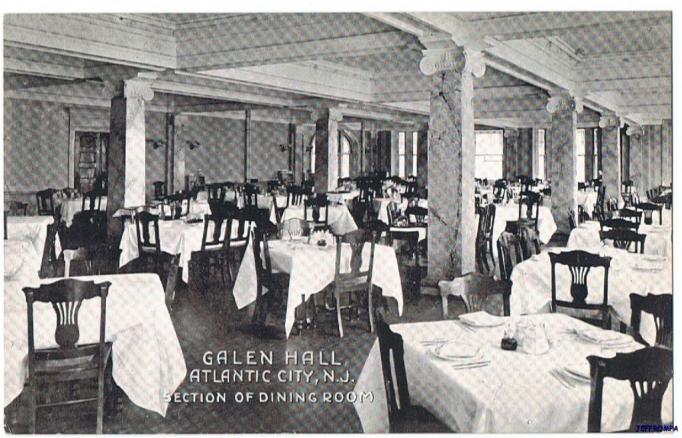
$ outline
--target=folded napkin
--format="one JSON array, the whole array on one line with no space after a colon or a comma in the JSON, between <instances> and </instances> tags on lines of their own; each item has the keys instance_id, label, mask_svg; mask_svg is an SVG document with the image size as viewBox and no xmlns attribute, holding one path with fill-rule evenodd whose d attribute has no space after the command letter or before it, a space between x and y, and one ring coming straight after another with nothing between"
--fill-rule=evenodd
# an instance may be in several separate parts
<instances>
[{"instance_id":1,"label":"folded napkin","mask_svg":"<svg viewBox=\"0 0 682 438\"><path fill-rule=\"evenodd\" d=\"M438 357L450 359L471 359L480 356L481 350L479 346L472 344L456 341L451 341L435 347L434 351Z\"/></svg>"},{"instance_id":2,"label":"folded napkin","mask_svg":"<svg viewBox=\"0 0 682 438\"><path fill-rule=\"evenodd\" d=\"M505 323L505 318L492 315L484 311L470 313L459 315L459 320L468 325L475 327L492 327L501 325Z\"/></svg>"},{"instance_id":3,"label":"folded napkin","mask_svg":"<svg viewBox=\"0 0 682 438\"><path fill-rule=\"evenodd\" d=\"M609 330L595 329L591 329L577 330L576 333L578 337L586 341L604 346L625 346L631 344L633 339L621 333Z\"/></svg>"}]
</instances>

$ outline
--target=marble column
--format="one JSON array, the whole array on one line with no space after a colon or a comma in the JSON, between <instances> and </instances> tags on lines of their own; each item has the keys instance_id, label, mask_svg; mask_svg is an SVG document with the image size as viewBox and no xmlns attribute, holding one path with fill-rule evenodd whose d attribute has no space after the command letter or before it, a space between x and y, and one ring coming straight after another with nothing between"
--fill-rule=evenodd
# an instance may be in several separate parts
<instances>
[{"instance_id":1,"label":"marble column","mask_svg":"<svg viewBox=\"0 0 682 438\"><path fill-rule=\"evenodd\" d=\"M647 176L644 169L644 151L643 140L644 134L642 128L639 126L629 126L626 132L629 138L630 143L629 166L629 171L630 179L634 182L633 189L640 194L644 193L646 180Z\"/></svg>"},{"instance_id":2,"label":"marble column","mask_svg":"<svg viewBox=\"0 0 682 438\"><path fill-rule=\"evenodd\" d=\"M579 104L576 99L568 94L561 93L552 96L547 105L547 109L552 115L549 135L551 138L552 158L548 165L549 177L551 181L552 197L551 211L557 226L558 232L568 234L570 230L568 215L569 211L573 212L577 224L577 149L576 145L577 115Z\"/></svg>"},{"instance_id":3,"label":"marble column","mask_svg":"<svg viewBox=\"0 0 682 438\"><path fill-rule=\"evenodd\" d=\"M662 151L661 155L662 163L661 161L662 184L667 186L671 184L672 178L672 163L673 165L672 156L672 119L665 119L662 124L661 135Z\"/></svg>"},{"instance_id":4,"label":"marble column","mask_svg":"<svg viewBox=\"0 0 682 438\"><path fill-rule=\"evenodd\" d=\"M614 115L605 115L600 118L599 125L601 129L601 152L602 174L602 183L605 188L605 199L616 198L620 204L621 198L621 165L620 142L620 119Z\"/></svg>"},{"instance_id":5,"label":"marble column","mask_svg":"<svg viewBox=\"0 0 682 438\"><path fill-rule=\"evenodd\" d=\"M173 116L172 123L172 166L171 185L168 192L170 194L185 189L186 161L186 150L187 146L181 137L185 126L187 122L187 116L177 114Z\"/></svg>"},{"instance_id":6,"label":"marble column","mask_svg":"<svg viewBox=\"0 0 682 438\"><path fill-rule=\"evenodd\" d=\"M594 128L585 128L585 166L584 170L585 174L585 181L589 181L593 179L594 175L594 150L595 146L594 141Z\"/></svg>"},{"instance_id":7,"label":"marble column","mask_svg":"<svg viewBox=\"0 0 682 438\"><path fill-rule=\"evenodd\" d=\"M518 174L518 144L519 130L512 128L504 128L503 145L503 157L504 177L508 180L515 180Z\"/></svg>"},{"instance_id":8,"label":"marble column","mask_svg":"<svg viewBox=\"0 0 682 438\"><path fill-rule=\"evenodd\" d=\"M338 110L332 109L328 109L318 113L313 111L313 117L316 123L315 142L315 191L318 193L325 193L336 188L338 180L339 171L338 167L339 153L339 146L338 142L339 138L338 124L342 119L342 115Z\"/></svg>"},{"instance_id":9,"label":"marble column","mask_svg":"<svg viewBox=\"0 0 682 438\"><path fill-rule=\"evenodd\" d=\"M413 135L411 131L405 132L405 176L407 177L412 175L413 171L413 157L412 153L413 149Z\"/></svg>"},{"instance_id":10,"label":"marble column","mask_svg":"<svg viewBox=\"0 0 682 438\"><path fill-rule=\"evenodd\" d=\"M648 184L647 189L651 189L661 185L661 125L648 125L649 149Z\"/></svg>"},{"instance_id":11,"label":"marble column","mask_svg":"<svg viewBox=\"0 0 682 438\"><path fill-rule=\"evenodd\" d=\"M429 207L428 252L428 274L424 284L428 287L434 285L440 280L448 279L475 271L475 255L474 244L476 233L476 224L474 206L474 173L475 151L474 120L474 73L479 77L485 72L485 66L477 54L458 48L435 51L426 51L419 68L426 74L432 74L430 100L428 167Z\"/></svg>"},{"instance_id":12,"label":"marble column","mask_svg":"<svg viewBox=\"0 0 682 438\"><path fill-rule=\"evenodd\" d=\"M417 182L420 187L426 187L428 180L428 129L418 131L417 163Z\"/></svg>"},{"instance_id":13,"label":"marble column","mask_svg":"<svg viewBox=\"0 0 682 438\"><path fill-rule=\"evenodd\" d=\"M110 115L110 141L107 173L108 177L107 207L108 227L107 234L109 242L117 242L120 238L122 231L122 222L112 217L120 208L141 206L146 203L145 182L145 158L146 152L145 123L145 101L151 100L154 95L151 85L151 80L140 78L135 78L121 82L106 84L105 88L112 97Z\"/></svg>"}]
</instances>

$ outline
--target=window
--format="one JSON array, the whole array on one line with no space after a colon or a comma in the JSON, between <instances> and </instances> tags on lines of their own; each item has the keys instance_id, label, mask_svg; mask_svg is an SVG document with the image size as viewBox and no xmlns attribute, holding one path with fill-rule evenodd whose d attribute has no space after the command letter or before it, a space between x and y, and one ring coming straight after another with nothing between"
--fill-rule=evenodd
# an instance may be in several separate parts
<instances>
[{"instance_id":1,"label":"window","mask_svg":"<svg viewBox=\"0 0 682 438\"><path fill-rule=\"evenodd\" d=\"M344 178L350 177L350 143L347 137L340 132L339 146L340 150L339 151L340 158L339 177Z\"/></svg>"},{"instance_id":2,"label":"window","mask_svg":"<svg viewBox=\"0 0 682 438\"><path fill-rule=\"evenodd\" d=\"M537 129L538 136L537 147L538 161L536 178L546 180L546 154L545 139L546 133L545 129Z\"/></svg>"},{"instance_id":3,"label":"window","mask_svg":"<svg viewBox=\"0 0 682 438\"><path fill-rule=\"evenodd\" d=\"M577 158L576 162L577 170L577 182L585 182L585 129L578 129L576 132L576 138Z\"/></svg>"},{"instance_id":4,"label":"window","mask_svg":"<svg viewBox=\"0 0 682 438\"><path fill-rule=\"evenodd\" d=\"M405 155L406 151L405 143L406 139L405 136L405 132L400 132L398 139L398 176L404 179L405 175L405 159L406 159Z\"/></svg>"},{"instance_id":5,"label":"window","mask_svg":"<svg viewBox=\"0 0 682 438\"><path fill-rule=\"evenodd\" d=\"M418 131L417 133L416 131L412 133L412 170L411 174L414 176L418 175L417 174L417 164L418 142Z\"/></svg>"},{"instance_id":6,"label":"window","mask_svg":"<svg viewBox=\"0 0 682 438\"><path fill-rule=\"evenodd\" d=\"M475 178L486 178L490 180L494 180L502 178L503 172L503 131L499 130L492 130L488 131L475 131L475 145L476 149L475 162Z\"/></svg>"},{"instance_id":7,"label":"window","mask_svg":"<svg viewBox=\"0 0 682 438\"><path fill-rule=\"evenodd\" d=\"M594 129L593 132L593 173L592 178L595 179L599 178L599 145L599 140L598 129Z\"/></svg>"}]
</instances>

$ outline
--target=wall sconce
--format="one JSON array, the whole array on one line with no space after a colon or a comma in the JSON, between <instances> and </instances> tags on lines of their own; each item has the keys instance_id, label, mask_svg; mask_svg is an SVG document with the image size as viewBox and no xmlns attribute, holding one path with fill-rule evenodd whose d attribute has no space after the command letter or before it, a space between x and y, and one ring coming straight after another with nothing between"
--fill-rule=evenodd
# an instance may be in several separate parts
<instances>
[{"instance_id":1,"label":"wall sconce","mask_svg":"<svg viewBox=\"0 0 682 438\"><path fill-rule=\"evenodd\" d=\"M156 139L146 139L146 143L149 144L151 144L153 149L155 150L163 146L166 146L166 142L164 140L158 139L154 138Z\"/></svg>"},{"instance_id":2,"label":"wall sconce","mask_svg":"<svg viewBox=\"0 0 682 438\"><path fill-rule=\"evenodd\" d=\"M188 141L186 142L190 150L193 150L198 148L202 145L197 141Z\"/></svg>"}]
</instances>

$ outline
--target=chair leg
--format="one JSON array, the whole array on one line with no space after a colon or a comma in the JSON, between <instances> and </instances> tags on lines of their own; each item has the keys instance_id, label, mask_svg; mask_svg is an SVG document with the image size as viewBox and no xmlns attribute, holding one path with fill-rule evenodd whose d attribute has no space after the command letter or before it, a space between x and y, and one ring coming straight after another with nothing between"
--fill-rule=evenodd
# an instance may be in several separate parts
<instances>
[{"instance_id":1,"label":"chair leg","mask_svg":"<svg viewBox=\"0 0 682 438\"><path fill-rule=\"evenodd\" d=\"M442 312L443 318L446 318L448 315L448 300L447 295L443 295L441 296L442 306Z\"/></svg>"},{"instance_id":2,"label":"chair leg","mask_svg":"<svg viewBox=\"0 0 682 438\"><path fill-rule=\"evenodd\" d=\"M373 296L372 298L373 292L372 288L369 289L368 298L368 308L369 326L369 330L371 333L375 333L374 315Z\"/></svg>"},{"instance_id":3,"label":"chair leg","mask_svg":"<svg viewBox=\"0 0 682 438\"><path fill-rule=\"evenodd\" d=\"M104 374L101 370L98 380L98 389L97 412L97 423L96 434L103 434L103 428L104 406Z\"/></svg>"},{"instance_id":4,"label":"chair leg","mask_svg":"<svg viewBox=\"0 0 682 438\"><path fill-rule=\"evenodd\" d=\"M35 434L36 424L36 391L35 382L30 384L29 391L29 434Z\"/></svg>"},{"instance_id":5,"label":"chair leg","mask_svg":"<svg viewBox=\"0 0 682 438\"><path fill-rule=\"evenodd\" d=\"M338 329L339 337L342 338L343 336L342 317L341 312L340 295L338 292L334 292L336 305L336 310Z\"/></svg>"}]
</instances>

